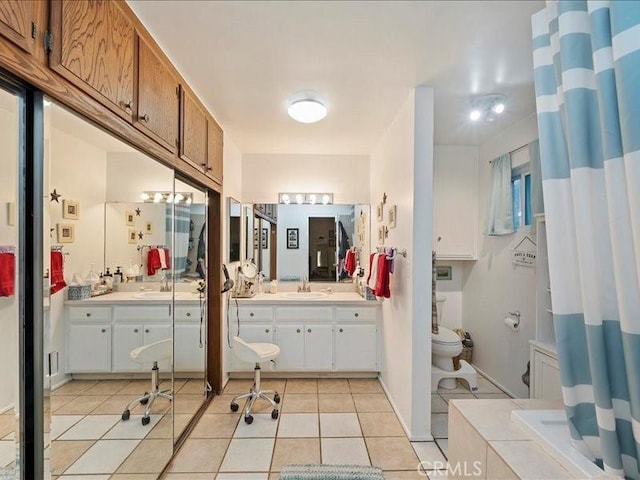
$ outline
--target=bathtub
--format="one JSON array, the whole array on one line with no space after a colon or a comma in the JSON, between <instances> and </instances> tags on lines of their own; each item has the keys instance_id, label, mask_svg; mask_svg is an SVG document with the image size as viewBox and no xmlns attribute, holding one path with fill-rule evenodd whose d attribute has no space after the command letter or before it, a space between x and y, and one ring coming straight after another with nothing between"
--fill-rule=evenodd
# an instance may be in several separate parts
<instances>
[{"instance_id":1,"label":"bathtub","mask_svg":"<svg viewBox=\"0 0 640 480\"><path fill-rule=\"evenodd\" d=\"M564 410L514 410L511 414L511 421L530 434L533 440L547 453L566 468L575 478L604 480L619 479L606 473L572 446L566 416Z\"/></svg>"}]
</instances>

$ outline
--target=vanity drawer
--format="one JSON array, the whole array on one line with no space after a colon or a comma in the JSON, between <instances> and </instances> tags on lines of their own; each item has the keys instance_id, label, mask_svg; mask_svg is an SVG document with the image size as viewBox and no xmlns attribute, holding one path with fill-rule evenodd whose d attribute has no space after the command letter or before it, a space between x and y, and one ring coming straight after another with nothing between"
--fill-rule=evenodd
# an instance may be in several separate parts
<instances>
[{"instance_id":1,"label":"vanity drawer","mask_svg":"<svg viewBox=\"0 0 640 480\"><path fill-rule=\"evenodd\" d=\"M305 321L309 320L330 321L332 320L332 312L330 307L280 307L276 309L276 317L277 321Z\"/></svg>"},{"instance_id":2,"label":"vanity drawer","mask_svg":"<svg viewBox=\"0 0 640 480\"><path fill-rule=\"evenodd\" d=\"M336 321L350 321L359 320L375 321L377 318L377 307L336 307Z\"/></svg>"},{"instance_id":3,"label":"vanity drawer","mask_svg":"<svg viewBox=\"0 0 640 480\"><path fill-rule=\"evenodd\" d=\"M240 321L271 321L273 318L273 308L269 307L238 306L238 311Z\"/></svg>"},{"instance_id":4,"label":"vanity drawer","mask_svg":"<svg viewBox=\"0 0 640 480\"><path fill-rule=\"evenodd\" d=\"M109 322L111 319L111 307L89 307L75 306L73 307L69 307L68 318L75 321L83 320L86 321L105 321Z\"/></svg>"},{"instance_id":5,"label":"vanity drawer","mask_svg":"<svg viewBox=\"0 0 640 480\"><path fill-rule=\"evenodd\" d=\"M171 305L165 305L126 306L120 306L114 307L114 318L117 320L167 320L171 318Z\"/></svg>"},{"instance_id":6,"label":"vanity drawer","mask_svg":"<svg viewBox=\"0 0 640 480\"><path fill-rule=\"evenodd\" d=\"M200 317L201 311L198 305L192 306L175 306L175 315L174 317L176 322L200 322Z\"/></svg>"}]
</instances>

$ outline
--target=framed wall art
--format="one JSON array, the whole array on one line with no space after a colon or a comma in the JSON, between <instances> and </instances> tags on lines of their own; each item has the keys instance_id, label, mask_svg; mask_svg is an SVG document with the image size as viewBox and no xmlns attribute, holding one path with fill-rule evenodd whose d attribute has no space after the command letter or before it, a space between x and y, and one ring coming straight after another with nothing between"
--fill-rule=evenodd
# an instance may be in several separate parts
<instances>
[{"instance_id":1,"label":"framed wall art","mask_svg":"<svg viewBox=\"0 0 640 480\"><path fill-rule=\"evenodd\" d=\"M79 202L71 200L63 199L63 212L62 217L65 219L70 219L75 220L79 219Z\"/></svg>"},{"instance_id":2,"label":"framed wall art","mask_svg":"<svg viewBox=\"0 0 640 480\"><path fill-rule=\"evenodd\" d=\"M74 243L74 226L70 224L57 224L57 239L58 243Z\"/></svg>"},{"instance_id":3,"label":"framed wall art","mask_svg":"<svg viewBox=\"0 0 640 480\"><path fill-rule=\"evenodd\" d=\"M287 249L298 249L299 247L299 229L297 228L287 228L286 233L287 231Z\"/></svg>"}]
</instances>

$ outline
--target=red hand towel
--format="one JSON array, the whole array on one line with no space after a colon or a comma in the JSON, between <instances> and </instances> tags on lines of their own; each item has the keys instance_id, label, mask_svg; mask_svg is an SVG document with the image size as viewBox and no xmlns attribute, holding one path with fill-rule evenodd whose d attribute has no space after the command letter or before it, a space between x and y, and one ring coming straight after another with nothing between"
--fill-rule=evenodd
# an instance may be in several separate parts
<instances>
[{"instance_id":1,"label":"red hand towel","mask_svg":"<svg viewBox=\"0 0 640 480\"><path fill-rule=\"evenodd\" d=\"M374 294L378 297L390 298L390 276L390 262L385 254L381 254L378 258L378 272L375 291Z\"/></svg>"},{"instance_id":2,"label":"red hand towel","mask_svg":"<svg viewBox=\"0 0 640 480\"><path fill-rule=\"evenodd\" d=\"M6 297L14 295L15 291L15 285L14 281L15 277L15 257L13 253L6 252L4 253L0 253L0 296Z\"/></svg>"},{"instance_id":3,"label":"red hand towel","mask_svg":"<svg viewBox=\"0 0 640 480\"><path fill-rule=\"evenodd\" d=\"M346 254L345 265L345 270L350 274L348 275L353 276L354 273L356 268L356 259L355 252L352 250L348 250Z\"/></svg>"},{"instance_id":4,"label":"red hand towel","mask_svg":"<svg viewBox=\"0 0 640 480\"><path fill-rule=\"evenodd\" d=\"M161 268L160 256L157 248L153 248L149 250L147 260L147 276L151 276L155 275L156 271Z\"/></svg>"},{"instance_id":5,"label":"red hand towel","mask_svg":"<svg viewBox=\"0 0 640 480\"><path fill-rule=\"evenodd\" d=\"M64 274L63 265L64 262L62 252L58 251L51 251L50 268L50 272L51 286L50 291L52 295L63 289L66 285L64 278Z\"/></svg>"},{"instance_id":6,"label":"red hand towel","mask_svg":"<svg viewBox=\"0 0 640 480\"><path fill-rule=\"evenodd\" d=\"M171 265L170 252L168 248L164 248L165 255L165 259L166 269L169 270L171 269Z\"/></svg>"}]
</instances>

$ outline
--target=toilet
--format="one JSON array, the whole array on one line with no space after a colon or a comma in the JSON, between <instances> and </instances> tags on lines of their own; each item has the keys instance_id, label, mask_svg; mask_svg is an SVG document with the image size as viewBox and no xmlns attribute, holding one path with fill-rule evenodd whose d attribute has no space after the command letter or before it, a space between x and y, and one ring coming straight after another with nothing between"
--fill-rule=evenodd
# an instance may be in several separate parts
<instances>
[{"instance_id":1,"label":"toilet","mask_svg":"<svg viewBox=\"0 0 640 480\"><path fill-rule=\"evenodd\" d=\"M460 360L460 369L454 371L453 362L453 358L461 354L463 347L460 337L453 331L440 325L442 316L443 305L446 300L444 297L436 297L437 319L439 330L438 334L432 334L432 383L431 388L433 393L439 388L454 390L457 386L456 378L466 379L473 393L478 391L476 370L469 363L464 360Z\"/></svg>"}]
</instances>

